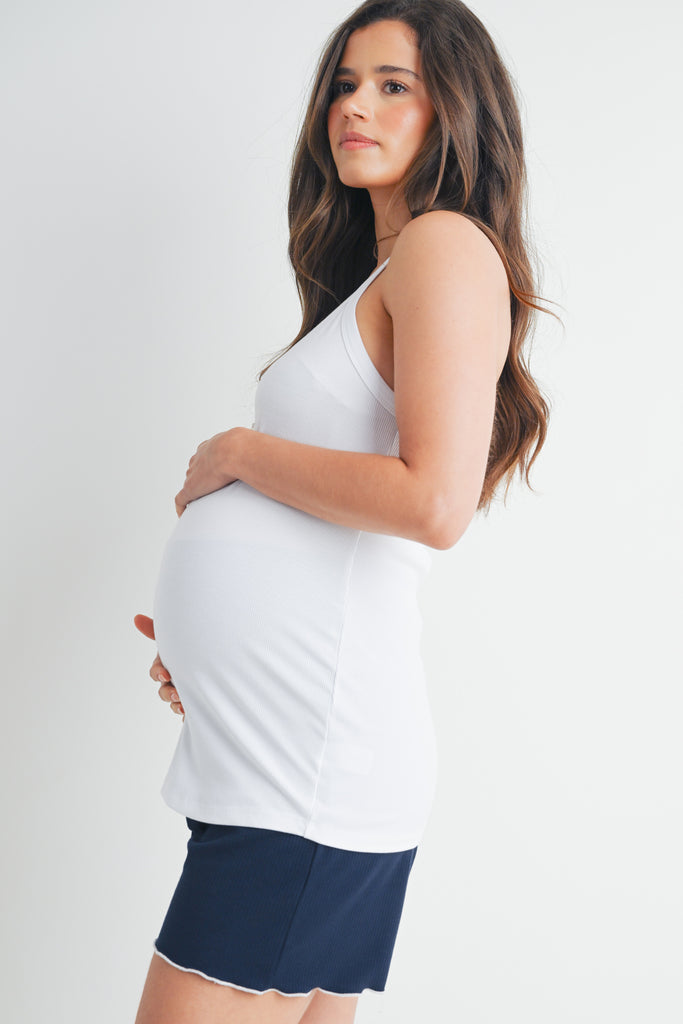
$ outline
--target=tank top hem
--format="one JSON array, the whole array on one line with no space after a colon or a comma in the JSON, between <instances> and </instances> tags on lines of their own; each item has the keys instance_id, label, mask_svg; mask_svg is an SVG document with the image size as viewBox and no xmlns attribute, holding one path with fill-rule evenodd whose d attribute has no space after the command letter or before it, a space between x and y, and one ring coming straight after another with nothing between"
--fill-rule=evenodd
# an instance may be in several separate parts
<instances>
[{"instance_id":1,"label":"tank top hem","mask_svg":"<svg viewBox=\"0 0 683 1024\"><path fill-rule=\"evenodd\" d=\"M314 822L308 821L305 816L294 814L279 814L265 808L242 805L204 803L172 792L162 790L163 800L169 808L188 818L212 824L259 828L288 833L300 836L322 845L355 852L384 853L394 853L414 849L421 840L421 835L398 834L391 840L384 831L380 838L370 833L336 828L322 828Z\"/></svg>"}]
</instances>

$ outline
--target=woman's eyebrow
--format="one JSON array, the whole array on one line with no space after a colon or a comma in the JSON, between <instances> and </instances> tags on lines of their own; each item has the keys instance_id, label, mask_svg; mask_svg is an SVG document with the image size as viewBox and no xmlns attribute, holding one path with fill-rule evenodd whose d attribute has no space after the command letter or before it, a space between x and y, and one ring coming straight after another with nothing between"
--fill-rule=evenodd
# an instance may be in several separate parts
<instances>
[{"instance_id":1,"label":"woman's eyebrow","mask_svg":"<svg viewBox=\"0 0 683 1024\"><path fill-rule=\"evenodd\" d=\"M374 73L392 73L401 72L409 74L419 81L421 81L420 75L409 69L386 64L374 68ZM355 70L347 67L338 67L335 72L335 75L348 74L353 75L355 74Z\"/></svg>"}]
</instances>

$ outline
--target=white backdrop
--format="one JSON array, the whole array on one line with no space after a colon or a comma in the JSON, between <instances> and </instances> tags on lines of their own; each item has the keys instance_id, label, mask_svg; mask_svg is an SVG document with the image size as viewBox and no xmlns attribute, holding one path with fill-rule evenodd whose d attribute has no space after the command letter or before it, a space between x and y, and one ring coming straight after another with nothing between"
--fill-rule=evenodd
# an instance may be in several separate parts
<instances>
[{"instance_id":1,"label":"white backdrop","mask_svg":"<svg viewBox=\"0 0 683 1024\"><path fill-rule=\"evenodd\" d=\"M158 795L181 723L159 699L147 672L155 651L132 627L133 614L150 611L160 552L175 522L173 500L196 444L217 431L251 423L256 371L299 330L299 306L287 256L286 191L290 156L318 52L352 4L315 0L265 7L197 1L4 0L0 13L0 254L2 359L3 715L2 1007L12 1022L115 1024L133 1020L155 938L184 860L187 828ZM473 8L491 31L523 94L534 236L544 267L541 294L560 304L565 330L543 315L533 345L531 367L553 404L548 441L532 472L535 495L519 486L450 551L438 552L423 594L424 652L439 743L440 782L434 811L413 869L387 990L360 998L357 1024L448 1019L472 1024L679 1023L683 1010L681 764L680 591L680 236L678 99L675 72L681 13L667 0L636 3L483 0Z\"/></svg>"}]
</instances>

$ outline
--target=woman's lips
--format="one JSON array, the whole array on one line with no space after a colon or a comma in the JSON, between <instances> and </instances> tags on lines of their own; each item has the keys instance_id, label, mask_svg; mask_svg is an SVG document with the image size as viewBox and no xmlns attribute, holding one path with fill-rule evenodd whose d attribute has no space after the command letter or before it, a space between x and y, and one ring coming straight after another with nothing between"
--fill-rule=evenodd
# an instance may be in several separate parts
<instances>
[{"instance_id":1,"label":"woman's lips","mask_svg":"<svg viewBox=\"0 0 683 1024\"><path fill-rule=\"evenodd\" d=\"M349 140L341 142L341 148L348 149L359 149L378 145L377 143L369 140L365 141L353 140Z\"/></svg>"}]
</instances>

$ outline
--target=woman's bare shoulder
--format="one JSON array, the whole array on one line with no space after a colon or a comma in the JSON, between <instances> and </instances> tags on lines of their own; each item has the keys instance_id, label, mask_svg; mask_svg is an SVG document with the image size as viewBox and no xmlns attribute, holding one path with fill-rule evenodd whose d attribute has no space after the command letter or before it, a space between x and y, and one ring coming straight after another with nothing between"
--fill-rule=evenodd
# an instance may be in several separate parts
<instances>
[{"instance_id":1,"label":"woman's bare shoulder","mask_svg":"<svg viewBox=\"0 0 683 1024\"><path fill-rule=\"evenodd\" d=\"M389 298L392 292L400 292L408 281L414 280L416 273L425 278L445 272L450 273L457 270L458 266L475 266L478 273L490 278L492 286L508 292L508 280L504 265L496 247L484 231L468 217L455 211L433 210L414 218L402 228L394 244L389 262L381 278L385 278L383 290Z\"/></svg>"},{"instance_id":2,"label":"woman's bare shoulder","mask_svg":"<svg viewBox=\"0 0 683 1024\"><path fill-rule=\"evenodd\" d=\"M383 274L382 301L387 314L391 318L395 357L401 346L419 339L421 346L427 333L460 336L462 344L483 345L478 332L486 327L486 345L493 353L497 376L501 373L508 353L511 330L510 286L504 264L495 246L484 232L468 218L450 211L430 211L405 225L395 242L391 257Z\"/></svg>"}]
</instances>

